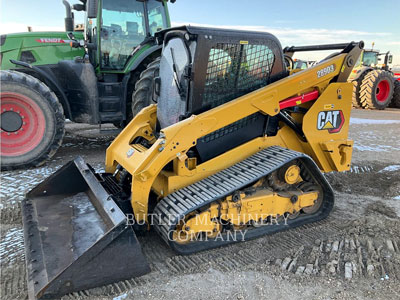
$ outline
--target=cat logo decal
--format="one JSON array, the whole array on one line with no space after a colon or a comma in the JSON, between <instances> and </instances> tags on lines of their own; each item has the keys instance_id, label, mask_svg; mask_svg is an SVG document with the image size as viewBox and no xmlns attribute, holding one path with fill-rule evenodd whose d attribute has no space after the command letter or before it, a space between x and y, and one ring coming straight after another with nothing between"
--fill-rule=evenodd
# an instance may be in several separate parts
<instances>
[{"instance_id":1,"label":"cat logo decal","mask_svg":"<svg viewBox=\"0 0 400 300\"><path fill-rule=\"evenodd\" d=\"M329 133L335 133L340 132L341 129L344 123L344 116L342 111L340 110L330 110L328 111L323 111L319 112L317 120L317 129L320 130L328 130Z\"/></svg>"}]
</instances>

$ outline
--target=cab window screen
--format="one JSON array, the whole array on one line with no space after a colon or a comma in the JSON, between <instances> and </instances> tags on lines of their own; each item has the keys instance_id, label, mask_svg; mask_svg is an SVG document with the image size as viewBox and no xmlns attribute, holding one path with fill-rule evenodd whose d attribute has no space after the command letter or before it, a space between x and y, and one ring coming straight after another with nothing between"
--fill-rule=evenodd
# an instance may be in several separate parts
<instances>
[{"instance_id":1,"label":"cab window screen","mask_svg":"<svg viewBox=\"0 0 400 300\"><path fill-rule=\"evenodd\" d=\"M206 81L202 104L204 108L212 108L227 102L264 86L268 84L268 80L274 63L274 54L270 48L266 45L247 45L236 44L220 43L210 49L206 75Z\"/></svg>"}]
</instances>

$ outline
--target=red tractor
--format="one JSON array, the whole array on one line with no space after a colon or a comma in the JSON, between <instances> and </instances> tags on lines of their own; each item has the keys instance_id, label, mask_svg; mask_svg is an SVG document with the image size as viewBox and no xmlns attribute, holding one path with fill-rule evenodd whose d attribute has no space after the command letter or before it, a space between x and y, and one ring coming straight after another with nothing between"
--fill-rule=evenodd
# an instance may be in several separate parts
<instances>
[{"instance_id":1,"label":"red tractor","mask_svg":"<svg viewBox=\"0 0 400 300\"><path fill-rule=\"evenodd\" d=\"M364 50L350 76L349 81L353 82L354 86L353 97L353 107L360 107L366 109L377 109L381 110L384 109L390 105L392 101L394 90L394 78L393 74L389 69L388 65L392 63L393 56L389 52L381 53L377 50ZM384 60L383 64L379 62L384 54Z\"/></svg>"},{"instance_id":2,"label":"red tractor","mask_svg":"<svg viewBox=\"0 0 400 300\"><path fill-rule=\"evenodd\" d=\"M394 85L394 90L392 102L390 106L396 108L400 108L400 65L397 65L392 68L392 71L394 75L395 80Z\"/></svg>"}]
</instances>

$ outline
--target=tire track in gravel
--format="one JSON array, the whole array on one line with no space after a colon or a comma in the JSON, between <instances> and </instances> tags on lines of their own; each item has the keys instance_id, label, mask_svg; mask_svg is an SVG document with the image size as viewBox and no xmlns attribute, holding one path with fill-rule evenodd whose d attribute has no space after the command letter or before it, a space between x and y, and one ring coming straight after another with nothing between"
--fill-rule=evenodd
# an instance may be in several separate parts
<instances>
[{"instance_id":1,"label":"tire track in gravel","mask_svg":"<svg viewBox=\"0 0 400 300\"><path fill-rule=\"evenodd\" d=\"M354 278L377 278L383 280L389 280L390 278L399 279L400 269L400 260L399 237L392 233L384 233L384 228L376 235L364 234L366 233L357 234L354 229L357 225L349 227L350 230L329 237L325 240L315 239L313 247L307 246L299 251L288 256L284 256L275 260L275 265L281 268L281 270L300 276L305 275L312 275L338 277L344 278L350 280ZM400 222L387 222L394 228L400 226Z\"/></svg>"},{"instance_id":2,"label":"tire track in gravel","mask_svg":"<svg viewBox=\"0 0 400 300\"><path fill-rule=\"evenodd\" d=\"M324 236L338 232L340 229L335 223L335 219L330 217L326 220L306 225L280 233L241 243L239 243L186 256L177 255L167 246L155 232L150 232L146 237L138 237L144 253L150 263L152 271L150 274L137 278L127 280L110 285L67 295L62 299L76 299L96 297L102 295L112 295L124 293L133 288L141 286L155 280L159 280L168 276L206 272L210 267L221 272L255 269L257 265L265 265L269 267L270 263L277 257L277 254L288 253L305 245L313 245L315 237Z\"/></svg>"},{"instance_id":3,"label":"tire track in gravel","mask_svg":"<svg viewBox=\"0 0 400 300\"><path fill-rule=\"evenodd\" d=\"M143 251L151 265L152 272L144 276L127 280L102 287L75 293L65 296L64 299L88 298L119 294L154 280L159 280L160 276L205 272L211 267L222 272L252 268L256 265L267 264L283 253L287 254L300 247L313 245L315 238L328 236L341 231L334 212L328 219L283 232L253 240L203 252L187 256L176 255L158 236L155 232L150 232L147 236L139 238ZM5 262L6 267L5 272L10 274L4 278L6 285L11 285L19 290L26 290L22 227L10 229L8 234L14 233L18 236L14 239L19 248L5 250L4 255L11 252L16 256L15 260ZM4 295L10 299L14 297L13 289L4 289Z\"/></svg>"},{"instance_id":4,"label":"tire track in gravel","mask_svg":"<svg viewBox=\"0 0 400 300\"><path fill-rule=\"evenodd\" d=\"M370 232L348 232L353 226L348 224L349 220L344 220L339 209L335 209L327 219L283 232L253 240L203 252L187 256L176 255L158 236L155 232L150 232L144 237L138 237L147 258L151 265L152 272L144 276L123 281L106 286L67 295L62 299L77 299L106 298L123 293L134 288L175 275L206 272L210 268L224 272L239 270L253 270L259 268L276 268L282 272L296 276L331 276L337 278L350 278L356 280L363 277L374 278L396 277L400 272L399 253L400 238L392 234L386 234L383 239L370 238ZM26 298L25 268L20 203L25 193L57 169L59 165L55 167L2 173L2 186L8 187L9 195L2 195L0 220L2 227L0 245L0 261L2 269L0 293L4 299L15 299ZM368 168L355 168L352 173L376 173L380 168L368 166ZM22 175L24 179L16 186L12 178L18 178ZM362 226L355 226L357 230L362 231ZM100 163L96 168L101 169ZM318 258L318 264L314 263Z\"/></svg>"}]
</instances>

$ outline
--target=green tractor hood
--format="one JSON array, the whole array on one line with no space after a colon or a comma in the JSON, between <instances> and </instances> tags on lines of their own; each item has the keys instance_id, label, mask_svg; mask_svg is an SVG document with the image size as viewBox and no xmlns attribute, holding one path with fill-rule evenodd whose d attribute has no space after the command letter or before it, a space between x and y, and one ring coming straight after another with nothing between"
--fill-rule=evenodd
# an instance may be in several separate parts
<instances>
[{"instance_id":1,"label":"green tractor hood","mask_svg":"<svg viewBox=\"0 0 400 300\"><path fill-rule=\"evenodd\" d=\"M0 47L1 70L14 69L15 65L10 62L11 59L25 62L34 65L47 65L56 64L61 60L71 60L77 56L83 56L84 52L83 48L73 48L69 45L71 40L68 36L66 32L27 32L23 33L16 33L4 35L1 35L0 42ZM83 40L83 32L74 32L74 35L77 40Z\"/></svg>"}]
</instances>

